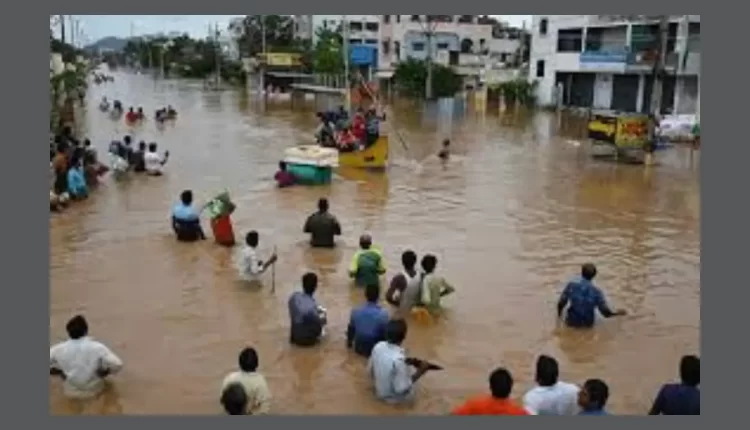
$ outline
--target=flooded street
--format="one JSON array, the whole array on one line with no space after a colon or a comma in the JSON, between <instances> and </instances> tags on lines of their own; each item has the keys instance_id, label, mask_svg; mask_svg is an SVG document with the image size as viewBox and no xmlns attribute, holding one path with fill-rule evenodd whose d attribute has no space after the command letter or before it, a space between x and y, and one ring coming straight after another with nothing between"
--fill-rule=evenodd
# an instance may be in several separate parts
<instances>
[{"instance_id":1,"label":"flooded street","mask_svg":"<svg viewBox=\"0 0 750 430\"><path fill-rule=\"evenodd\" d=\"M676 378L680 356L700 352L700 231L698 155L682 147L660 153L662 165L651 169L594 162L567 137L556 137L555 117L540 114L531 119L470 116L452 123L455 158L445 168L433 156L443 135L408 110L398 110L390 116L404 142L391 132L391 167L387 173L342 170L330 187L277 190L271 180L284 148L310 139L316 122L312 112L292 111L280 101L261 113L239 89L208 93L196 82L152 80L146 77L115 73L116 83L92 88L85 120L87 133L104 159L109 141L132 132L122 121L116 123L95 108L102 96L121 99L125 107L142 106L150 119L157 108L171 104L181 113L178 122L159 131L152 120L132 131L135 141L155 141L172 153L164 178L134 177L120 184L108 177L90 199L50 218L51 293L50 306L50 343L65 339L65 322L77 312L87 315L92 335L107 344L126 364L108 398L105 413L144 414L217 414L221 378L236 368L239 351L248 344L256 347L274 398L272 409L275 414L446 414L468 395L486 392L489 372L497 366L509 367L515 378L514 397L519 398L532 385L533 365L539 353L551 354L560 361L562 379L580 384L588 378L603 378L610 386L610 412L621 414L645 414L662 382ZM370 232L388 260L388 280L400 270L400 254L406 249L438 255L439 269L459 290L447 300L447 316L434 326L411 325L406 345L412 354L442 364L447 371L430 374L418 383L418 403L409 411L383 406L373 400L363 361L345 349L345 332L351 307L362 302L362 291L350 288L346 270L362 232ZM227 188L238 207L233 219L238 240L251 228L260 231L262 256L277 246L276 292L248 290L238 283L231 252L208 241L195 245L176 243L168 221L169 211L183 189L193 189L199 203ZM563 285L588 260L599 265L598 282L614 306L627 309L631 316L602 322L591 333L579 333L556 327L556 302ZM316 350L300 350L289 347L287 299L308 269L321 276L317 298L329 311L329 338ZM345 231L335 251L310 250L301 225L324 195ZM62 396L59 381L50 379L50 412L56 415L77 412Z\"/></svg>"}]
</instances>

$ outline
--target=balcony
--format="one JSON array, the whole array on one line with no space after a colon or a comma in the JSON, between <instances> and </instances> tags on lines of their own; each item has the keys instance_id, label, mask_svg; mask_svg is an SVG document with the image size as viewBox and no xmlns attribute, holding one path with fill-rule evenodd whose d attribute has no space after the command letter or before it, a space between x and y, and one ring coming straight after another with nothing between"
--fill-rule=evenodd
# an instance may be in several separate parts
<instances>
[{"instance_id":1,"label":"balcony","mask_svg":"<svg viewBox=\"0 0 750 430\"><path fill-rule=\"evenodd\" d=\"M645 50L647 51L634 52L628 53L627 66L627 70L633 72L648 72L653 70L657 60L658 52L654 50ZM675 52L671 52L666 55L665 68L668 71L676 71L679 61L679 54Z\"/></svg>"}]
</instances>

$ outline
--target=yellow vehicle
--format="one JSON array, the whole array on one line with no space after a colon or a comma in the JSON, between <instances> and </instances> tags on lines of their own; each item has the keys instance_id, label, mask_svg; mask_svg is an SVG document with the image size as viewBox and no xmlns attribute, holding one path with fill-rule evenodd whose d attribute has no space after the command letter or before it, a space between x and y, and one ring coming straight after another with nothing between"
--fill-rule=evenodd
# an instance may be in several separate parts
<instances>
[{"instance_id":1,"label":"yellow vehicle","mask_svg":"<svg viewBox=\"0 0 750 430\"><path fill-rule=\"evenodd\" d=\"M351 152L344 152L339 154L339 166L343 167L362 168L368 168L383 169L387 167L389 156L389 139L387 135L381 135L374 144L364 150Z\"/></svg>"}]
</instances>

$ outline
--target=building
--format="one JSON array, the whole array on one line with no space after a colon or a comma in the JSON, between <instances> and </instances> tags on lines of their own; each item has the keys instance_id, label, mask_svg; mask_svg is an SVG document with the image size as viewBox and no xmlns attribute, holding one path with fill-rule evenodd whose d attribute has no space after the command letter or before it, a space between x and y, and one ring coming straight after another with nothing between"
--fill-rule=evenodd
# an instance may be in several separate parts
<instances>
[{"instance_id":1,"label":"building","mask_svg":"<svg viewBox=\"0 0 750 430\"><path fill-rule=\"evenodd\" d=\"M294 15L295 27L295 34L297 38L311 40L315 44L317 32L321 29L339 30L345 18L349 26L349 43L352 45L360 45L377 46L379 42L380 24L379 15Z\"/></svg>"},{"instance_id":2,"label":"building","mask_svg":"<svg viewBox=\"0 0 750 430\"><path fill-rule=\"evenodd\" d=\"M555 105L558 101L565 106L638 112L650 112L653 83L652 73L660 39L658 16L590 15L534 15L532 22L532 37L529 79L538 81L538 102L543 105ZM692 114L699 112L700 98L699 80L700 70L700 15L675 15L670 18L662 108L663 113Z\"/></svg>"},{"instance_id":3,"label":"building","mask_svg":"<svg viewBox=\"0 0 750 430\"><path fill-rule=\"evenodd\" d=\"M380 39L379 68L382 76L392 75L398 62L411 58L423 60L428 58L428 39L432 40L432 62L456 67L458 72L464 74L479 74L479 70L484 67L493 39L493 25L495 21L489 18L475 15L431 15L430 23L426 23L428 15L380 15L381 23Z\"/></svg>"}]
</instances>

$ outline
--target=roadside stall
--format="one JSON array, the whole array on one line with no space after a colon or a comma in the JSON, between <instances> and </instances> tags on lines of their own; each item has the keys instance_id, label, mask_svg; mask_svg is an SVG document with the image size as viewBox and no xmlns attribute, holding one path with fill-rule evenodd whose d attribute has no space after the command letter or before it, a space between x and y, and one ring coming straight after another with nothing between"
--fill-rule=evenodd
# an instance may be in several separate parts
<instances>
[{"instance_id":1,"label":"roadside stall","mask_svg":"<svg viewBox=\"0 0 750 430\"><path fill-rule=\"evenodd\" d=\"M649 117L644 114L635 114L612 111L596 111L591 114L588 125L588 137L591 141L592 154L593 158L605 158L637 164L643 163L649 141Z\"/></svg>"}]
</instances>

